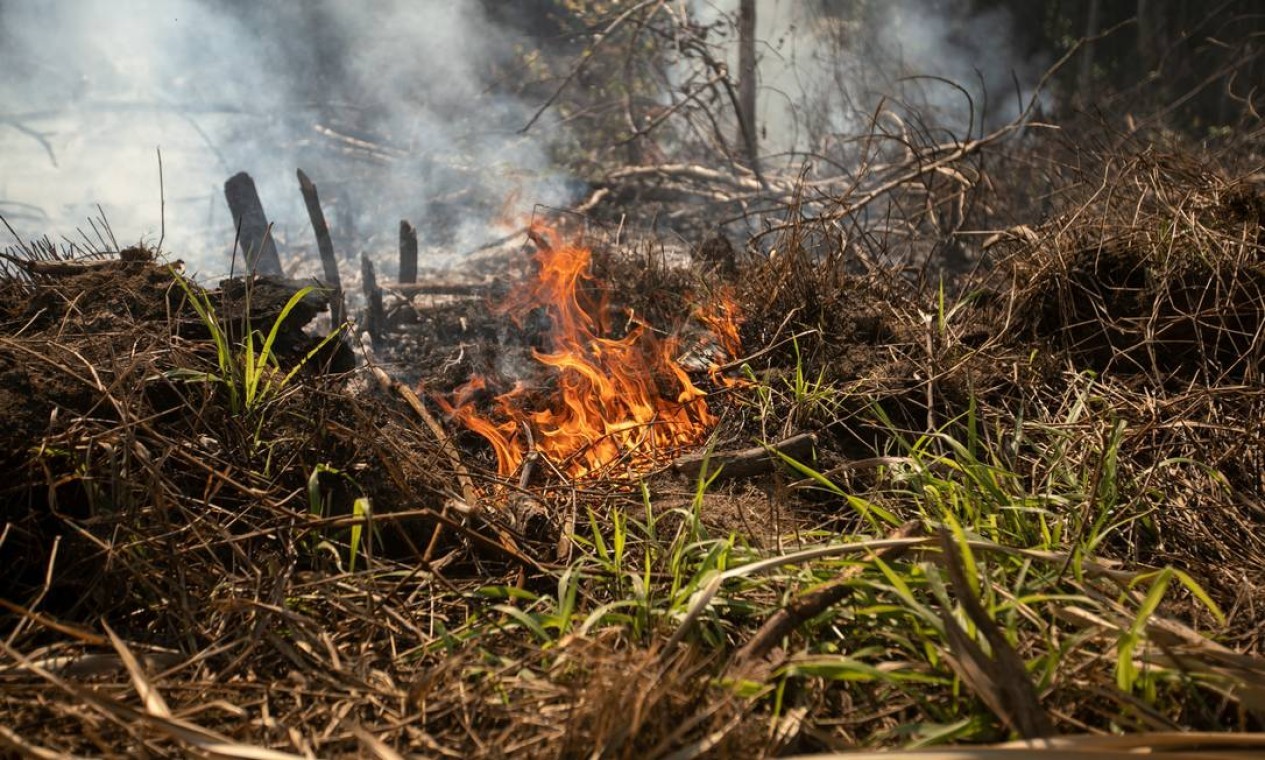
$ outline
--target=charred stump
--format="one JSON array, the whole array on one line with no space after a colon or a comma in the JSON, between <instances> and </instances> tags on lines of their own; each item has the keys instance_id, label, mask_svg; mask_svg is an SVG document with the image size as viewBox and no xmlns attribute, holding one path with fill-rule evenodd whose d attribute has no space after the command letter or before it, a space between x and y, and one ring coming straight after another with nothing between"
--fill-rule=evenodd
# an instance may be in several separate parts
<instances>
[{"instance_id":1,"label":"charred stump","mask_svg":"<svg viewBox=\"0 0 1265 760\"><path fill-rule=\"evenodd\" d=\"M237 231L238 241L245 253L248 273L282 277L283 271L271 230L253 179L245 172L239 172L225 183L225 196Z\"/></svg>"},{"instance_id":2,"label":"charred stump","mask_svg":"<svg viewBox=\"0 0 1265 760\"><path fill-rule=\"evenodd\" d=\"M400 283L417 283L418 243L416 228L406 220L401 220L399 227L399 250L400 254L398 279Z\"/></svg>"},{"instance_id":3,"label":"charred stump","mask_svg":"<svg viewBox=\"0 0 1265 760\"><path fill-rule=\"evenodd\" d=\"M317 188L300 168L296 173L316 238L326 284L332 289L330 296L330 308L332 321L335 327L344 321L344 307L340 275L329 229L319 199Z\"/></svg>"},{"instance_id":4,"label":"charred stump","mask_svg":"<svg viewBox=\"0 0 1265 760\"><path fill-rule=\"evenodd\" d=\"M378 285L373 265L367 254L362 253L361 259L363 288L366 304L366 313L365 324L371 338L375 343L379 341L384 333L385 324L385 318L383 302L383 290Z\"/></svg>"}]
</instances>

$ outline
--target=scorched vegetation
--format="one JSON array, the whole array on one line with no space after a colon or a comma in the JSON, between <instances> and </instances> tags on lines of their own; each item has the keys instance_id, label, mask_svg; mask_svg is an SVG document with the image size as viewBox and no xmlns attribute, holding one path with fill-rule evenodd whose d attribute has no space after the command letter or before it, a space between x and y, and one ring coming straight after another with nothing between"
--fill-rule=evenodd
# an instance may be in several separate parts
<instances>
[{"instance_id":1,"label":"scorched vegetation","mask_svg":"<svg viewBox=\"0 0 1265 760\"><path fill-rule=\"evenodd\" d=\"M1139 747L1184 758L1260 753L1265 700L1265 193L1262 128L1249 99L1235 128L1123 126L1080 114L1059 125L1038 120L1039 91L1015 119L953 136L902 104L880 102L857 133L780 164L746 144L711 144L724 129L741 135L740 97L706 31L673 15L685 3L565 3L594 46L577 58L524 60L554 80L543 99L591 126L573 168L596 173L579 210L541 210L498 248L485 248L457 284L418 279L415 236L410 278L380 282L366 256L363 303L329 277L304 284L252 273L211 285L186 275L173 251L119 244L104 218L79 242L13 241L0 270L0 748L28 756L401 757L755 757L853 749L905 753L953 744L960 758L1045 751L1125 758ZM617 158L593 146L628 125L591 101L606 97L632 115ZM684 100L654 102L656 76L683 78ZM314 183L300 173L318 235L325 224ZM1069 42L1045 89L1080 49ZM647 157L679 147L679 162ZM666 208L676 233L654 226ZM593 58L602 44L624 58Z\"/></svg>"}]
</instances>

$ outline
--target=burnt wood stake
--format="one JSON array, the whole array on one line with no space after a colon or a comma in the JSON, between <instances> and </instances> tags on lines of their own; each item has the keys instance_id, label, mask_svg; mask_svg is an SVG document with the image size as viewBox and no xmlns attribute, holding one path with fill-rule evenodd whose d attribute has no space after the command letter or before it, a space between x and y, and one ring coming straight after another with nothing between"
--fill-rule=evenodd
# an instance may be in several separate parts
<instances>
[{"instance_id":1,"label":"burnt wood stake","mask_svg":"<svg viewBox=\"0 0 1265 760\"><path fill-rule=\"evenodd\" d=\"M361 261L362 267L363 291L366 301L366 328L375 343L380 339L384 325L383 293L382 289L378 287L372 263L367 254L362 253Z\"/></svg>"},{"instance_id":2,"label":"burnt wood stake","mask_svg":"<svg viewBox=\"0 0 1265 760\"><path fill-rule=\"evenodd\" d=\"M300 168L296 174L316 238L326 283L332 290L330 297L330 307L332 323L336 327L344 322L344 307L340 276L334 249L328 226L320 204L317 189L305 173Z\"/></svg>"},{"instance_id":3,"label":"burnt wood stake","mask_svg":"<svg viewBox=\"0 0 1265 760\"><path fill-rule=\"evenodd\" d=\"M417 277L418 242L416 228L406 220L401 220L399 227L399 249L400 253L398 278L400 283L416 283Z\"/></svg>"},{"instance_id":4,"label":"burnt wood stake","mask_svg":"<svg viewBox=\"0 0 1265 760\"><path fill-rule=\"evenodd\" d=\"M225 182L225 195L239 238L239 244L245 253L248 273L283 277L283 271L275 243L253 179L245 172L240 172Z\"/></svg>"}]
</instances>

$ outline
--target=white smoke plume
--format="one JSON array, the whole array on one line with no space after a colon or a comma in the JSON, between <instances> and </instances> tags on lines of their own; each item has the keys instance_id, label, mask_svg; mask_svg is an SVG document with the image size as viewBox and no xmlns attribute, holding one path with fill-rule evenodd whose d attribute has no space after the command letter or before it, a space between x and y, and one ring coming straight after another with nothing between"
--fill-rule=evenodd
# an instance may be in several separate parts
<instances>
[{"instance_id":1,"label":"white smoke plume","mask_svg":"<svg viewBox=\"0 0 1265 760\"><path fill-rule=\"evenodd\" d=\"M240 170L252 174L282 246L314 248L294 171L302 167L319 187L340 254L352 257L363 247L389 250L401 218L417 223L425 242L455 253L497 236L493 219L529 211L533 203L565 204L569 185L551 169L543 128L521 136L531 106L495 94L491 84L511 64L516 38L487 18L478 0L270 0L0 0L0 212L25 236L76 237L100 204L120 243L158 240L162 224L157 150L161 147L166 201L164 247L208 276L227 271L234 230L221 193L224 180Z\"/></svg>"},{"instance_id":2,"label":"white smoke plume","mask_svg":"<svg viewBox=\"0 0 1265 760\"><path fill-rule=\"evenodd\" d=\"M884 99L911 106L926 123L960 137L1020 115L1049 60L1027 56L1015 45L1015 22L1001 6L976 13L970 0L885 0L878 2L847 0L757 0L758 114L764 154L814 150L824 134L851 136L864 132L876 106ZM732 71L736 69L737 54L732 28L739 0L695 0L693 8L700 21L731 28L726 45Z\"/></svg>"}]
</instances>

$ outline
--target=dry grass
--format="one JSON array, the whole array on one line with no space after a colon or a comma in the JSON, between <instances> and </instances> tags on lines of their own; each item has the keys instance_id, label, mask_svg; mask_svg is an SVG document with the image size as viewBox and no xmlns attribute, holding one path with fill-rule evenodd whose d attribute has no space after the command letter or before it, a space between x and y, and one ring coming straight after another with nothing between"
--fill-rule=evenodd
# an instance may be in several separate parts
<instances>
[{"instance_id":1,"label":"dry grass","mask_svg":"<svg viewBox=\"0 0 1265 760\"><path fill-rule=\"evenodd\" d=\"M740 486L654 475L642 489L555 486L530 493L549 524L525 536L494 503L470 503L446 444L398 398L355 378L303 371L244 415L229 414L222 364L168 269L141 260L74 276L32 276L11 262L0 321L0 402L11 415L0 456L12 476L0 487L0 746L18 755L180 755L218 756L758 756L856 748L904 748L911 757L1057 756L1093 751L1111 758L1137 745L1179 757L1247 756L1260 750L1265 662L1261 657L1265 462L1261 462L1264 193L1233 167L1203 168L1194 159L1118 149L1104 156L1079 155L1080 178L1060 150L1007 143L990 172L1025 162L1044 171L1058 204L1044 222L1008 227L974 275L941 286L898 240L912 241L938 224L946 244L1003 215L1009 184L985 171L975 152L858 201L837 195L794 206L777 231L754 242L735 282L751 355L731 370L750 381L718 394L725 417L717 433L719 448L740 448L806 431L818 436L816 455ZM610 276L643 278L627 296L664 310L670 274L607 263ZM464 436L457 457L480 485L487 456ZM911 751L945 743L973 746L918 755Z\"/></svg>"}]
</instances>

